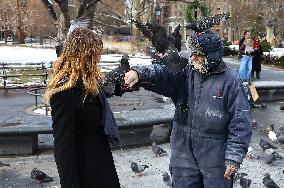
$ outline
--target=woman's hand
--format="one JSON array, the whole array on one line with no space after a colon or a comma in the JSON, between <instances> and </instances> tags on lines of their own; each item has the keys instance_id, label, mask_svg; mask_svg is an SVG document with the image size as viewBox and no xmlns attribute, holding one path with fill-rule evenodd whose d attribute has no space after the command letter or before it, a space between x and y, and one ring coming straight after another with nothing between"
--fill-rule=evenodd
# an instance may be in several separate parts
<instances>
[{"instance_id":1,"label":"woman's hand","mask_svg":"<svg viewBox=\"0 0 284 188\"><path fill-rule=\"evenodd\" d=\"M125 80L125 85L130 88L132 87L137 83L138 83L139 78L138 77L138 73L136 71L132 70L128 71L126 74L125 72L124 82Z\"/></svg>"}]
</instances>

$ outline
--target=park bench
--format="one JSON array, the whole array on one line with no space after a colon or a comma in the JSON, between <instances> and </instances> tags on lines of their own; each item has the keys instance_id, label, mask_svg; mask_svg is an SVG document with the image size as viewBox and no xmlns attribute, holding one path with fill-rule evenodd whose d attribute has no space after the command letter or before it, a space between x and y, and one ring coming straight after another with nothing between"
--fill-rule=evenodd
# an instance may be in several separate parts
<instances>
[{"instance_id":1,"label":"park bench","mask_svg":"<svg viewBox=\"0 0 284 188\"><path fill-rule=\"evenodd\" d=\"M48 71L46 65L45 67L45 63L41 62L43 63L28 63L24 64L18 63L0 63L0 82L4 83L0 85L0 88L4 89L5 92L8 92L9 89L18 89L23 88L38 87L46 85L48 75ZM15 78L22 79L30 77L29 78L41 77L42 83L35 84L31 85L24 85L23 82L19 82L14 80Z\"/></svg>"}]
</instances>

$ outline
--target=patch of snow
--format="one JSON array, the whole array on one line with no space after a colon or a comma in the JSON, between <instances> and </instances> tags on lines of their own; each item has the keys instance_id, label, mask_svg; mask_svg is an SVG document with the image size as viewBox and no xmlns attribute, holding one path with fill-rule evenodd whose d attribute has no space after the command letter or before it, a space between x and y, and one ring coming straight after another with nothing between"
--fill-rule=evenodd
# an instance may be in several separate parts
<instances>
[{"instance_id":1,"label":"patch of snow","mask_svg":"<svg viewBox=\"0 0 284 188\"><path fill-rule=\"evenodd\" d=\"M284 48L273 48L269 53L271 57L279 57L284 56Z\"/></svg>"},{"instance_id":2,"label":"patch of snow","mask_svg":"<svg viewBox=\"0 0 284 188\"><path fill-rule=\"evenodd\" d=\"M229 45L229 48L232 50L238 51L239 49L239 45Z\"/></svg>"},{"instance_id":3,"label":"patch of snow","mask_svg":"<svg viewBox=\"0 0 284 188\"><path fill-rule=\"evenodd\" d=\"M272 81L260 81L254 82L254 85L257 87L284 87L284 82L278 81L274 81L274 80Z\"/></svg>"}]
</instances>

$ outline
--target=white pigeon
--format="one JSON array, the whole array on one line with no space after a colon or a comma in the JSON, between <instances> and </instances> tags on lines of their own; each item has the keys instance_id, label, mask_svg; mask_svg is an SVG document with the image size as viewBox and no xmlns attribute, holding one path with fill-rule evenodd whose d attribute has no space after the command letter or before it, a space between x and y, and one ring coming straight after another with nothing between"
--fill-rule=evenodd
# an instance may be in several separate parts
<instances>
[{"instance_id":1,"label":"white pigeon","mask_svg":"<svg viewBox=\"0 0 284 188\"><path fill-rule=\"evenodd\" d=\"M273 131L269 131L268 133L268 137L274 142L275 141L277 141L277 136L275 132Z\"/></svg>"},{"instance_id":2,"label":"white pigeon","mask_svg":"<svg viewBox=\"0 0 284 188\"><path fill-rule=\"evenodd\" d=\"M251 147L248 148L247 156L250 158L254 158L259 159L259 156L255 154L255 152L253 148Z\"/></svg>"}]
</instances>

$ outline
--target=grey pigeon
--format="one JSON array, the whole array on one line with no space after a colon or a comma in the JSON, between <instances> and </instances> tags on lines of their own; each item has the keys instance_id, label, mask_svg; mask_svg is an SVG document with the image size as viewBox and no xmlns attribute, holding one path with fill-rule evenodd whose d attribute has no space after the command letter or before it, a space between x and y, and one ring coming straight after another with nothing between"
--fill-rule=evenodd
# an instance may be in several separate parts
<instances>
[{"instance_id":1,"label":"grey pigeon","mask_svg":"<svg viewBox=\"0 0 284 188\"><path fill-rule=\"evenodd\" d=\"M252 122L252 128L257 128L257 123L255 119L253 119Z\"/></svg>"},{"instance_id":2,"label":"grey pigeon","mask_svg":"<svg viewBox=\"0 0 284 188\"><path fill-rule=\"evenodd\" d=\"M222 14L218 14L213 17L207 17L194 21L190 22L192 23L187 24L186 29L190 29L196 32L202 32L208 29L214 25L219 25L222 21L227 20L230 16L230 14L228 13L224 13Z\"/></svg>"},{"instance_id":3,"label":"grey pigeon","mask_svg":"<svg viewBox=\"0 0 284 188\"><path fill-rule=\"evenodd\" d=\"M273 153L269 155L265 162L268 164L269 164L273 163L276 159L276 157Z\"/></svg>"},{"instance_id":4,"label":"grey pigeon","mask_svg":"<svg viewBox=\"0 0 284 188\"><path fill-rule=\"evenodd\" d=\"M276 148L278 147L274 146L267 141L262 139L260 139L259 144L263 150L264 151L271 148L274 149L278 149Z\"/></svg>"},{"instance_id":5,"label":"grey pigeon","mask_svg":"<svg viewBox=\"0 0 284 188\"><path fill-rule=\"evenodd\" d=\"M242 175L240 178L240 186L243 188L249 188L251 184L252 180L250 179L244 178Z\"/></svg>"},{"instance_id":6,"label":"grey pigeon","mask_svg":"<svg viewBox=\"0 0 284 188\"><path fill-rule=\"evenodd\" d=\"M270 178L270 174L269 173L265 173L263 180L263 183L266 188L281 188Z\"/></svg>"},{"instance_id":7,"label":"grey pigeon","mask_svg":"<svg viewBox=\"0 0 284 188\"><path fill-rule=\"evenodd\" d=\"M40 170L39 170L36 168L34 168L31 172L31 178L35 180L35 182L39 184L42 183L49 182L53 181L53 178L49 176Z\"/></svg>"},{"instance_id":8,"label":"grey pigeon","mask_svg":"<svg viewBox=\"0 0 284 188\"><path fill-rule=\"evenodd\" d=\"M235 183L242 177L249 175L245 173L242 173L236 172L234 176L233 181Z\"/></svg>"},{"instance_id":9,"label":"grey pigeon","mask_svg":"<svg viewBox=\"0 0 284 188\"><path fill-rule=\"evenodd\" d=\"M147 165L139 165L135 162L131 162L131 166L130 166L132 170L135 174L140 174L140 176L142 172L147 168L149 168L149 166Z\"/></svg>"},{"instance_id":10,"label":"grey pigeon","mask_svg":"<svg viewBox=\"0 0 284 188\"><path fill-rule=\"evenodd\" d=\"M163 178L163 182L164 182L166 186L172 187L172 185L171 178L167 172L163 172L162 176Z\"/></svg>"},{"instance_id":11,"label":"grey pigeon","mask_svg":"<svg viewBox=\"0 0 284 188\"><path fill-rule=\"evenodd\" d=\"M284 143L284 127L281 126L278 130L276 134L277 136L277 140L282 143Z\"/></svg>"},{"instance_id":12,"label":"grey pigeon","mask_svg":"<svg viewBox=\"0 0 284 188\"><path fill-rule=\"evenodd\" d=\"M0 167L9 166L11 165L7 163L3 163L1 160L0 162Z\"/></svg>"},{"instance_id":13,"label":"grey pigeon","mask_svg":"<svg viewBox=\"0 0 284 188\"><path fill-rule=\"evenodd\" d=\"M163 155L167 155L167 152L159 146L155 143L157 142L153 142L152 145L152 150L156 157L162 156Z\"/></svg>"},{"instance_id":14,"label":"grey pigeon","mask_svg":"<svg viewBox=\"0 0 284 188\"><path fill-rule=\"evenodd\" d=\"M262 108L266 108L267 107L266 103L262 103L261 106Z\"/></svg>"}]
</instances>

